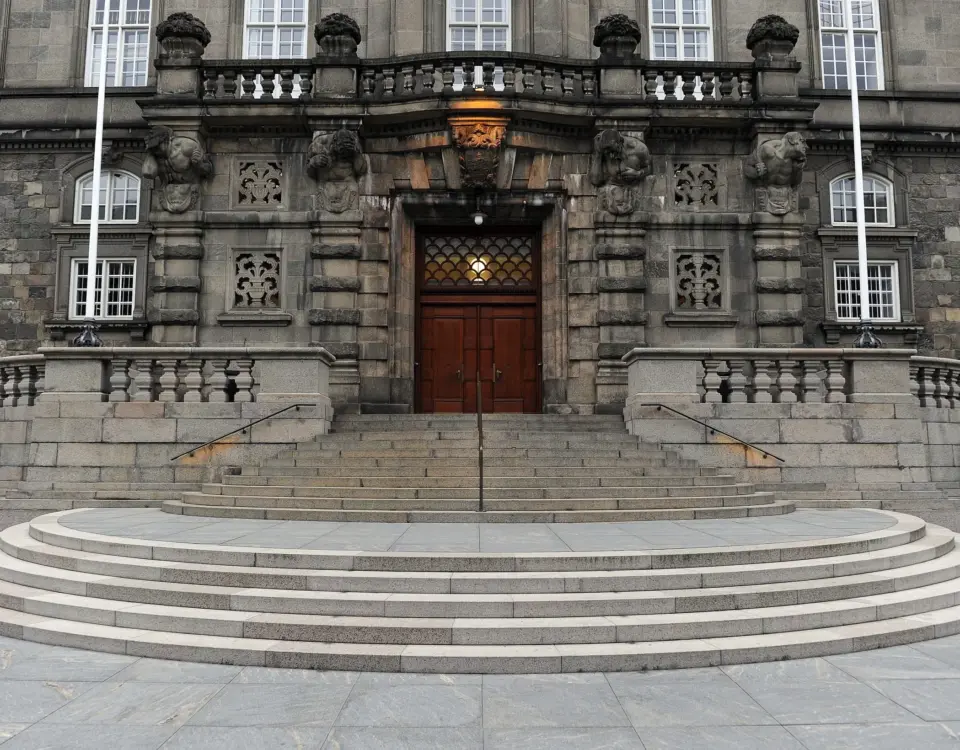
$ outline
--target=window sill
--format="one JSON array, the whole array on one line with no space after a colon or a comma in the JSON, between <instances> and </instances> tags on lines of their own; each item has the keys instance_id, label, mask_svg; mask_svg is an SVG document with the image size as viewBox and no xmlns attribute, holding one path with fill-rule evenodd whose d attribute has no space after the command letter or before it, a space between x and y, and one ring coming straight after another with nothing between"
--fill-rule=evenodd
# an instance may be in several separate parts
<instances>
[{"instance_id":1,"label":"window sill","mask_svg":"<svg viewBox=\"0 0 960 750\"><path fill-rule=\"evenodd\" d=\"M220 326L287 326L291 324L294 317L289 313L277 310L247 311L235 311L218 314L217 321Z\"/></svg>"},{"instance_id":2,"label":"window sill","mask_svg":"<svg viewBox=\"0 0 960 750\"><path fill-rule=\"evenodd\" d=\"M917 345L920 335L924 332L924 327L915 323L884 321L871 323L874 331L882 337L884 335L900 337L905 345ZM824 332L827 345L835 346L841 343L841 339L855 337L859 330L859 322L824 321L820 326Z\"/></svg>"},{"instance_id":3,"label":"window sill","mask_svg":"<svg viewBox=\"0 0 960 750\"><path fill-rule=\"evenodd\" d=\"M146 320L141 318L128 320L95 320L95 326L98 331L107 332L128 333L131 340L145 341L148 324ZM83 320L69 320L62 318L53 318L44 323L49 338L54 341L63 341L80 333L88 323Z\"/></svg>"}]
</instances>

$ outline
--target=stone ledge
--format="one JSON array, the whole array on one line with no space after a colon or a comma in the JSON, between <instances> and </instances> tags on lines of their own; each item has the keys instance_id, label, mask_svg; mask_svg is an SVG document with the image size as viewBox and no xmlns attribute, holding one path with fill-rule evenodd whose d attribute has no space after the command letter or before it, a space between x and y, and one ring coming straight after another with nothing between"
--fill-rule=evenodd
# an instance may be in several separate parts
<instances>
[{"instance_id":1,"label":"stone ledge","mask_svg":"<svg viewBox=\"0 0 960 750\"><path fill-rule=\"evenodd\" d=\"M222 326L242 326L246 325L257 326L286 326L291 324L293 320L292 314L280 311L231 311L217 315L217 323Z\"/></svg>"},{"instance_id":2,"label":"stone ledge","mask_svg":"<svg viewBox=\"0 0 960 750\"><path fill-rule=\"evenodd\" d=\"M167 245L157 244L152 250L153 257L158 260L201 260L205 254L202 246L194 245Z\"/></svg>"},{"instance_id":3,"label":"stone ledge","mask_svg":"<svg viewBox=\"0 0 960 750\"><path fill-rule=\"evenodd\" d=\"M637 310L629 310L625 311L613 310L602 310L598 312L597 319L598 325L621 326L642 325L646 325L649 317L647 311Z\"/></svg>"},{"instance_id":4,"label":"stone ledge","mask_svg":"<svg viewBox=\"0 0 960 750\"><path fill-rule=\"evenodd\" d=\"M646 247L638 245L613 245L605 243L596 246L597 260L603 260L630 259L641 260L645 258L646 254Z\"/></svg>"},{"instance_id":5,"label":"stone ledge","mask_svg":"<svg viewBox=\"0 0 960 750\"><path fill-rule=\"evenodd\" d=\"M805 279L799 278L759 278L756 283L756 291L763 293L779 293L786 294L793 293L797 294L804 293L807 285Z\"/></svg>"},{"instance_id":6,"label":"stone ledge","mask_svg":"<svg viewBox=\"0 0 960 750\"><path fill-rule=\"evenodd\" d=\"M202 279L198 276L161 276L151 278L150 283L150 290L154 292L200 292L202 287Z\"/></svg>"},{"instance_id":7,"label":"stone ledge","mask_svg":"<svg viewBox=\"0 0 960 750\"><path fill-rule=\"evenodd\" d=\"M710 327L714 328L733 327L737 326L740 322L739 316L730 313L714 312L708 312L702 313L692 312L690 313L671 313L663 316L663 324L670 327Z\"/></svg>"},{"instance_id":8,"label":"stone ledge","mask_svg":"<svg viewBox=\"0 0 960 750\"><path fill-rule=\"evenodd\" d=\"M359 325L361 320L361 311L354 309L333 308L311 309L308 312L308 320L310 325Z\"/></svg>"},{"instance_id":9,"label":"stone ledge","mask_svg":"<svg viewBox=\"0 0 960 750\"><path fill-rule=\"evenodd\" d=\"M799 247L772 246L761 246L754 247L753 254L754 260L799 260L801 257L801 251Z\"/></svg>"},{"instance_id":10,"label":"stone ledge","mask_svg":"<svg viewBox=\"0 0 960 750\"><path fill-rule=\"evenodd\" d=\"M310 280L310 292L331 292L338 291L359 292L361 288L361 280L356 277L316 276Z\"/></svg>"},{"instance_id":11,"label":"stone ledge","mask_svg":"<svg viewBox=\"0 0 960 750\"><path fill-rule=\"evenodd\" d=\"M645 277L639 276L628 276L624 277L603 277L598 280L598 292L644 292L647 288L647 281Z\"/></svg>"},{"instance_id":12,"label":"stone ledge","mask_svg":"<svg viewBox=\"0 0 960 750\"><path fill-rule=\"evenodd\" d=\"M312 258L317 259L360 259L362 254L360 245L344 244L336 245L322 244L312 246L310 252Z\"/></svg>"},{"instance_id":13,"label":"stone ledge","mask_svg":"<svg viewBox=\"0 0 960 750\"><path fill-rule=\"evenodd\" d=\"M803 325L805 319L801 310L776 310L772 311L756 311L756 322L758 326L798 326Z\"/></svg>"}]
</instances>

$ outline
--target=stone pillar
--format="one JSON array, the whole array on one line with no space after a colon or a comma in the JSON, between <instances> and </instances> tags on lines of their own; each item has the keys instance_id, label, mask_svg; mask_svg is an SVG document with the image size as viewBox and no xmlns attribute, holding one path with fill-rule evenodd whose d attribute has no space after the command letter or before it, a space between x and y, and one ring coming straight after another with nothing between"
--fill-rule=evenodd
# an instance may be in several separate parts
<instances>
[{"instance_id":1,"label":"stone pillar","mask_svg":"<svg viewBox=\"0 0 960 750\"><path fill-rule=\"evenodd\" d=\"M154 277L150 279L151 296L148 302L147 313L154 342L168 344L197 344L200 300L200 263L203 257L203 219L200 184L213 173L213 164L207 152L199 108L178 107L176 116L170 117L162 106L164 97L198 97L202 83L201 68L203 51L211 38L202 21L187 13L174 13L156 27L159 44L157 98L144 108L144 116L152 126L146 141L147 152L141 174L154 182L150 221L154 228L153 255L156 262Z\"/></svg>"},{"instance_id":2,"label":"stone pillar","mask_svg":"<svg viewBox=\"0 0 960 750\"><path fill-rule=\"evenodd\" d=\"M600 89L605 97L635 97L643 91L642 69L633 63L641 58L635 53L641 42L641 30L636 21L623 14L615 14L602 18L594 30L593 45L600 49Z\"/></svg>"},{"instance_id":3,"label":"stone pillar","mask_svg":"<svg viewBox=\"0 0 960 750\"><path fill-rule=\"evenodd\" d=\"M650 169L650 153L643 141L645 123L631 123L628 130L604 129L595 138L590 177L597 190L597 211L594 217L598 300L597 324L599 328L598 367L596 378L596 410L600 413L620 413L627 395L627 379L622 356L635 347L645 345L647 316L645 308L645 254L646 216L640 212L643 186Z\"/></svg>"},{"instance_id":4,"label":"stone pillar","mask_svg":"<svg viewBox=\"0 0 960 750\"><path fill-rule=\"evenodd\" d=\"M919 404L917 397L911 393L910 358L916 354L916 350L896 350L845 349L842 356L850 365L848 386L850 394L849 399L851 403L898 404Z\"/></svg>"}]
</instances>

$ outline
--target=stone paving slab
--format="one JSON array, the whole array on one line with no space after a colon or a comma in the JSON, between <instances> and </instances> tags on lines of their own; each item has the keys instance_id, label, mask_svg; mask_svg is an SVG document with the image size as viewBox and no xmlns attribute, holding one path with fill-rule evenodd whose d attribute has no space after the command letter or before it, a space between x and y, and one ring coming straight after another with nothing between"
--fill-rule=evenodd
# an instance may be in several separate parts
<instances>
[{"instance_id":1,"label":"stone paving slab","mask_svg":"<svg viewBox=\"0 0 960 750\"><path fill-rule=\"evenodd\" d=\"M314 549L433 553L478 552L511 553L538 552L579 552L716 547L799 542L874 532L895 526L895 518L871 511L851 509L827 511L800 510L784 517L677 521L645 521L614 523L561 523L492 525L432 523L349 523L239 519L201 519L165 514L155 509L92 509L59 517L59 524L75 531L159 542L287 549Z\"/></svg>"},{"instance_id":2,"label":"stone paving slab","mask_svg":"<svg viewBox=\"0 0 960 750\"><path fill-rule=\"evenodd\" d=\"M764 664L637 673L502 676L379 674L204 665L102 654L0 638L0 745L3 750L326 750L845 750L960 750L960 635L933 642L841 656Z\"/></svg>"}]
</instances>

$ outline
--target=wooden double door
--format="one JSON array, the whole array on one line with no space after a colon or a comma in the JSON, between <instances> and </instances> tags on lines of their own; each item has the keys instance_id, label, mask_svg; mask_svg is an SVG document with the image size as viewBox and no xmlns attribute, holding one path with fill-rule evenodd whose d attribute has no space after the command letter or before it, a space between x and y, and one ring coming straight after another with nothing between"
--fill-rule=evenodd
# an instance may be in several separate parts
<instances>
[{"instance_id":1,"label":"wooden double door","mask_svg":"<svg viewBox=\"0 0 960 750\"><path fill-rule=\"evenodd\" d=\"M536 299L527 302L514 298L475 298L471 295L437 302L422 300L420 314L419 407L422 412L476 413L478 372L484 412L536 412L540 410L538 326Z\"/></svg>"}]
</instances>

